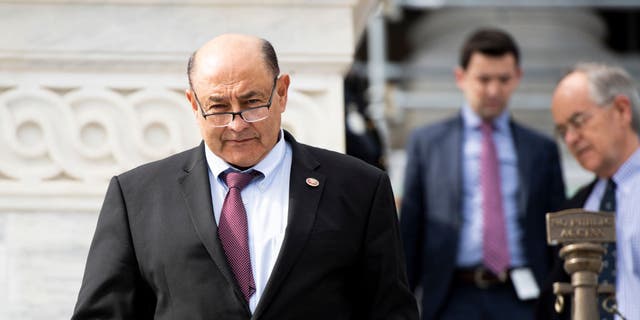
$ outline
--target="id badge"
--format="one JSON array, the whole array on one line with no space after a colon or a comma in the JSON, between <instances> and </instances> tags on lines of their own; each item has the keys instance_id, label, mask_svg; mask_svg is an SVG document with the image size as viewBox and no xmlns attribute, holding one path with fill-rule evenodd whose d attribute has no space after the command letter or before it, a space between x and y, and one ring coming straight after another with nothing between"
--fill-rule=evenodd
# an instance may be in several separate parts
<instances>
[{"instance_id":1,"label":"id badge","mask_svg":"<svg viewBox=\"0 0 640 320\"><path fill-rule=\"evenodd\" d=\"M510 271L510 276L517 295L520 300L526 300L535 299L539 297L540 291L532 272L530 268L515 268Z\"/></svg>"}]
</instances>

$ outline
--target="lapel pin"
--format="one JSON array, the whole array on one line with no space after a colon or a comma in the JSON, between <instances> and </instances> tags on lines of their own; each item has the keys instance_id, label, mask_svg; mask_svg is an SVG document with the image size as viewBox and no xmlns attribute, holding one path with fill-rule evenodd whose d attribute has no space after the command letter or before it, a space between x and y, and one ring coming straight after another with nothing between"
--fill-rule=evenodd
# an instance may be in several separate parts
<instances>
[{"instance_id":1,"label":"lapel pin","mask_svg":"<svg viewBox=\"0 0 640 320\"><path fill-rule=\"evenodd\" d=\"M311 178L307 178L306 181L307 185L311 186L312 187L317 187L319 185L319 181L317 179L313 178L309 177Z\"/></svg>"}]
</instances>

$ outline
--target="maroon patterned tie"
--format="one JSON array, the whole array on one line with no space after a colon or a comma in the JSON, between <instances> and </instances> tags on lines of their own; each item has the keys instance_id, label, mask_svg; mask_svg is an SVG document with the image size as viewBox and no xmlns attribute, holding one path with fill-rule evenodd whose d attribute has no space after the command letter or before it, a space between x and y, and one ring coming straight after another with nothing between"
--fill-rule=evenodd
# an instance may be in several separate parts
<instances>
[{"instance_id":1,"label":"maroon patterned tie","mask_svg":"<svg viewBox=\"0 0 640 320\"><path fill-rule=\"evenodd\" d=\"M506 238L506 229L502 198L501 185L497 153L495 145L492 137L493 129L491 123L483 122L481 126L482 136L482 146L480 162L480 180L482 196L483 228L483 264L496 275L500 275L509 267L509 253Z\"/></svg>"},{"instance_id":2,"label":"maroon patterned tie","mask_svg":"<svg viewBox=\"0 0 640 320\"><path fill-rule=\"evenodd\" d=\"M248 242L248 229L246 211L241 196L241 190L253 179L255 175L251 173L229 172L222 177L229 189L222 207L220 220L218 230L218 234L225 252L227 260L233 271L236 280L247 302L255 292L255 284L252 271Z\"/></svg>"}]
</instances>

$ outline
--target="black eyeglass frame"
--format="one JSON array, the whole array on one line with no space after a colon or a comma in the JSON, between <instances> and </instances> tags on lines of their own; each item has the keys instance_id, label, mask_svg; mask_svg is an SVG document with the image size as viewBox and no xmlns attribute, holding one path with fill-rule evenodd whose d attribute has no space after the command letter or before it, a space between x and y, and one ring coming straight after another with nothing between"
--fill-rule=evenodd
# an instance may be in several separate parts
<instances>
[{"instance_id":1,"label":"black eyeglass frame","mask_svg":"<svg viewBox=\"0 0 640 320\"><path fill-rule=\"evenodd\" d=\"M236 115L240 116L242 120L248 123L252 123L261 121L267 119L269 115L263 118L256 120L248 120L244 117L243 113L252 111L257 109L266 108L269 110L272 104L272 98L276 87L277 81L279 77L277 75L273 80L273 84L272 88L267 104L259 106L253 107L248 108L241 111L235 112L219 112L207 113L205 112L193 87L191 89L194 95L194 97L203 117L206 120L208 116L227 115L232 115L231 120L227 124L223 125L213 125L216 127L226 127L230 125L235 119Z\"/></svg>"}]
</instances>

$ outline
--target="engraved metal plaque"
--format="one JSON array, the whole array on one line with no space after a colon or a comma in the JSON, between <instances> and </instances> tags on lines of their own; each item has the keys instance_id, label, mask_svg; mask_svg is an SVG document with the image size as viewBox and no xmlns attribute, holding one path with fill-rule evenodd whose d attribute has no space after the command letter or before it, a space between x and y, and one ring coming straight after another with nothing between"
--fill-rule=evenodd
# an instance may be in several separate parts
<instances>
[{"instance_id":1,"label":"engraved metal plaque","mask_svg":"<svg viewBox=\"0 0 640 320\"><path fill-rule=\"evenodd\" d=\"M583 209L568 209L565 210L546 214L547 238L548 244L553 245L560 243L589 242L601 243L606 242L616 242L615 229L615 213L611 212L601 212L587 211Z\"/></svg>"}]
</instances>

